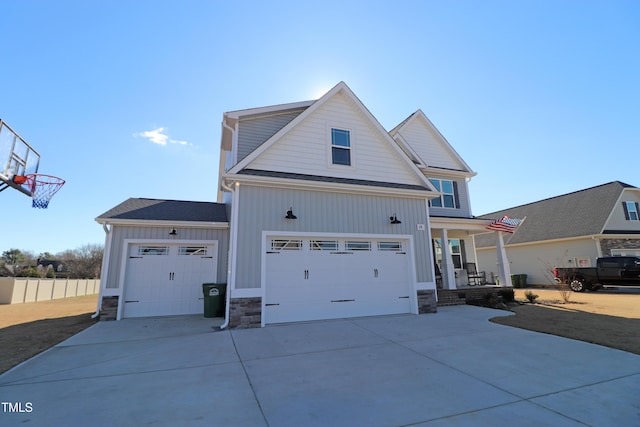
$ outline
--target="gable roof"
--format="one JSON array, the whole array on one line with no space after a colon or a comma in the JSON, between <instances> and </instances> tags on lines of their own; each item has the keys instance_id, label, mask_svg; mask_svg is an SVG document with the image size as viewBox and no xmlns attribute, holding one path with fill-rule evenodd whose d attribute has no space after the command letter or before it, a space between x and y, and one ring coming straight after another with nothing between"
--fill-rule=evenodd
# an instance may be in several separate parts
<instances>
[{"instance_id":1,"label":"gable roof","mask_svg":"<svg viewBox=\"0 0 640 427\"><path fill-rule=\"evenodd\" d=\"M526 217L526 221L519 227L514 234L505 234L504 239L505 244L516 244L601 234L624 188L637 188L619 181L609 183L519 206L479 216L485 219L497 219L506 215L513 218L522 218ZM476 236L476 247L482 247L495 246L495 238L490 234Z\"/></svg>"},{"instance_id":2,"label":"gable roof","mask_svg":"<svg viewBox=\"0 0 640 427\"><path fill-rule=\"evenodd\" d=\"M224 223L228 222L226 208L224 204L208 202L200 202L169 200L138 198L130 198L97 217L96 221L100 223L112 222L120 220L159 221L191 222Z\"/></svg>"},{"instance_id":3,"label":"gable roof","mask_svg":"<svg viewBox=\"0 0 640 427\"><path fill-rule=\"evenodd\" d=\"M462 172L469 176L475 176L476 174L463 159L440 132L424 113L420 108L391 130L389 133L402 147L407 152L421 164L420 167L436 170L446 170ZM404 132L416 123L421 123L430 132L435 136L435 142L439 143L439 147L452 161L460 166L459 168L452 168L437 164L432 159L424 158L418 153L421 147L416 147L405 138Z\"/></svg>"},{"instance_id":4,"label":"gable roof","mask_svg":"<svg viewBox=\"0 0 640 427\"><path fill-rule=\"evenodd\" d=\"M412 176L424 186L422 190L435 192L436 190L407 156L377 120L362 103L344 82L340 82L324 95L310 105L301 113L249 154L228 170L227 175L239 174L244 169L251 168L251 163L255 161L265 152L307 118L324 105L335 96L340 93L344 94L360 111L369 123L376 131L379 136L387 142L389 147L398 153L399 157L411 171Z\"/></svg>"}]
</instances>

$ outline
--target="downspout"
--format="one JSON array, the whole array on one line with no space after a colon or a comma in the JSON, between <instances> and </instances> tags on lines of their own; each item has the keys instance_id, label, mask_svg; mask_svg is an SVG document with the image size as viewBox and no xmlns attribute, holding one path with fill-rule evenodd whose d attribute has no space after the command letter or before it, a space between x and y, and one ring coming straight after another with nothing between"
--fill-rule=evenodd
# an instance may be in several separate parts
<instances>
[{"instance_id":1,"label":"downspout","mask_svg":"<svg viewBox=\"0 0 640 427\"><path fill-rule=\"evenodd\" d=\"M104 230L106 234L105 239L105 245L101 269L101 274L99 291L97 304L96 311L91 317L93 319L97 318L100 314L102 302L102 294L103 286L106 286L106 281L108 274L108 268L110 253L110 249L112 238L112 227L111 230L106 222L102 224Z\"/></svg>"},{"instance_id":2,"label":"downspout","mask_svg":"<svg viewBox=\"0 0 640 427\"><path fill-rule=\"evenodd\" d=\"M228 327L230 320L230 309L231 289L235 287L235 248L237 240L237 220L238 194L232 186L228 186L222 179L221 186L222 188L232 193L230 231L228 259L227 291L225 297L226 301L225 308L225 319L223 324L218 327L222 330ZM239 185L237 182L235 185Z\"/></svg>"}]
</instances>

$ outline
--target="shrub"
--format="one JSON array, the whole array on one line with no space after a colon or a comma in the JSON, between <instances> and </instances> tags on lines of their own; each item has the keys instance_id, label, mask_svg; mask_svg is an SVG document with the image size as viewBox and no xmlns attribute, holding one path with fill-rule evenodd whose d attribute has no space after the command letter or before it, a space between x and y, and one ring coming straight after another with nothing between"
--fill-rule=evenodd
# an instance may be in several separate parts
<instances>
[{"instance_id":1,"label":"shrub","mask_svg":"<svg viewBox=\"0 0 640 427\"><path fill-rule=\"evenodd\" d=\"M526 291L525 294L525 296L530 303L535 303L537 298L539 297L538 295L533 293L532 291Z\"/></svg>"}]
</instances>

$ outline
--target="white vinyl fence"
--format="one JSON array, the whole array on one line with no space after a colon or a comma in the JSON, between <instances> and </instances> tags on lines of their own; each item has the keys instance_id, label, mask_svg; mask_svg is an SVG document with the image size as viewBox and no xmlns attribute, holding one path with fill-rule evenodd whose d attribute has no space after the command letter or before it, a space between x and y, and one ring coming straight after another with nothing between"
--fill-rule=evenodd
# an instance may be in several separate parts
<instances>
[{"instance_id":1,"label":"white vinyl fence","mask_svg":"<svg viewBox=\"0 0 640 427\"><path fill-rule=\"evenodd\" d=\"M87 295L98 294L100 287L100 279L48 279L26 278L0 277L0 304L10 304L52 300L57 299Z\"/></svg>"}]
</instances>

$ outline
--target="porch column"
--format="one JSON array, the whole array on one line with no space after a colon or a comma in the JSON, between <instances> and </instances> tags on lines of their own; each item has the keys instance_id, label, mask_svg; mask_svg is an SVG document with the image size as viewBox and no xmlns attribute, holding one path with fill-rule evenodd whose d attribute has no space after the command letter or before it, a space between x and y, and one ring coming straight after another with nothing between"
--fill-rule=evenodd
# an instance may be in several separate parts
<instances>
[{"instance_id":1,"label":"porch column","mask_svg":"<svg viewBox=\"0 0 640 427\"><path fill-rule=\"evenodd\" d=\"M441 232L442 263L442 281L443 289L457 289L455 279L455 270L452 256L450 250L448 239L448 234L446 229L442 229Z\"/></svg>"},{"instance_id":2,"label":"porch column","mask_svg":"<svg viewBox=\"0 0 640 427\"><path fill-rule=\"evenodd\" d=\"M509 262L504 245L503 235L503 231L496 231L497 235L497 242L496 246L497 250L498 272L499 282L500 286L512 287L511 275Z\"/></svg>"}]
</instances>

